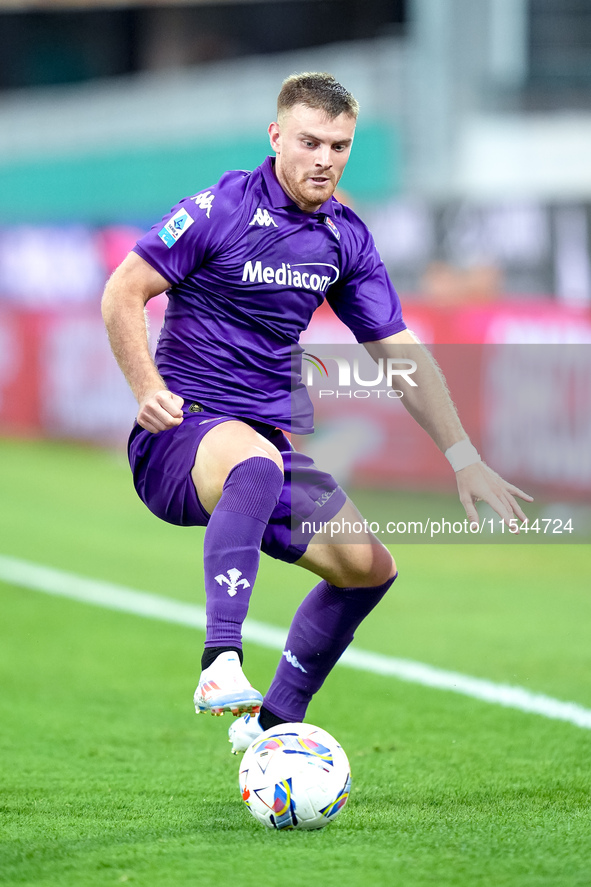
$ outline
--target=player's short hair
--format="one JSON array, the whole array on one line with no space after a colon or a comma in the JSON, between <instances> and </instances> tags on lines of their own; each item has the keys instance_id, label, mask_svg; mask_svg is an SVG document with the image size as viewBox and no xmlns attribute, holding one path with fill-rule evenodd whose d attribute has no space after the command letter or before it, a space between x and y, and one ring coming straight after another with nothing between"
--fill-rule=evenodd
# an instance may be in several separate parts
<instances>
[{"instance_id":1,"label":"player's short hair","mask_svg":"<svg viewBox=\"0 0 591 887\"><path fill-rule=\"evenodd\" d=\"M298 74L293 74L284 80L277 102L277 115L279 120L283 114L296 105L301 104L311 108L324 111L329 118L333 119L343 113L357 119L359 111L359 104L350 92L343 87L332 75L327 73L306 72Z\"/></svg>"}]
</instances>

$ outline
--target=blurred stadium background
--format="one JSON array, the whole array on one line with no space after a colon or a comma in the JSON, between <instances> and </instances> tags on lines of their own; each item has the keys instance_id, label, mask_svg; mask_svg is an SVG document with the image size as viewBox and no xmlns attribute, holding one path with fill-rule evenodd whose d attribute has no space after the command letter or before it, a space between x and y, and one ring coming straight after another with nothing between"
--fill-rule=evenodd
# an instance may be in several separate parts
<instances>
[{"instance_id":1,"label":"blurred stadium background","mask_svg":"<svg viewBox=\"0 0 591 887\"><path fill-rule=\"evenodd\" d=\"M0 0L0 628L0 879L4 884L91 887L127 882L154 887L253 887L284 874L294 883L399 884L403 887L581 887L589 884L589 727L591 723L589 545L542 544L591 541L591 3L587 0L288 0L269 2L86 0ZM139 589L195 611L204 603L200 529L183 531L154 519L135 495L122 451L136 406L110 353L99 310L104 281L140 235L179 199L209 186L227 167L253 168L267 152L266 130L282 78L305 68L331 70L361 101L362 115L342 194L368 222L403 300L407 322L432 348L445 371L467 429L491 465L537 496L527 513L575 523L575 534L522 536L502 545L402 545L393 549L402 574L396 588L356 633L356 649L442 669L455 683L461 675L542 703L546 717L363 671L336 668L308 716L337 735L352 758L355 789L342 819L321 833L269 836L250 821L236 790L237 767L225 741L227 719L193 718L191 698L199 668L201 629L103 609L39 594L108 586L110 607ZM354 491L367 518L416 520L452 508L463 517L447 463L394 399L319 400L315 455ZM303 572L264 558L248 619L284 629L310 583ZM350 354L350 335L322 308L303 342L311 355ZM248 676L266 689L278 652L247 639ZM151 336L156 339L166 299L150 302ZM567 708L569 724L552 718Z\"/></svg>"},{"instance_id":2,"label":"blurred stadium background","mask_svg":"<svg viewBox=\"0 0 591 887\"><path fill-rule=\"evenodd\" d=\"M343 195L369 224L402 298L408 325L436 347L459 346L440 353L469 430L493 465L544 500L574 503L588 523L591 476L591 12L589 0L284 0L279 2L68 0L2 0L0 7L0 435L46 437L122 446L136 406L109 352L98 309L104 281L138 237L176 201L213 183L227 167L253 168L267 152L266 132L281 79L296 70L329 69L352 90L363 106L355 149L343 182ZM353 446L346 478L365 485L450 486L448 468L421 433L404 424L403 411L366 404L382 450L365 459ZM319 310L304 345L351 341L330 311ZM163 315L165 296L150 304L154 339ZM397 435L398 468L389 457L393 433Z\"/></svg>"}]
</instances>

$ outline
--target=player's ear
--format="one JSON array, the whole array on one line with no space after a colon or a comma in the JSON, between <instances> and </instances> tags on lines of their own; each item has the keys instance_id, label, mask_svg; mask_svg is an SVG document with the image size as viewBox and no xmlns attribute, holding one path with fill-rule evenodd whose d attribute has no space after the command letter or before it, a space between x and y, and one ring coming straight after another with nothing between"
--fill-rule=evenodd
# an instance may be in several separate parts
<instances>
[{"instance_id":1,"label":"player's ear","mask_svg":"<svg viewBox=\"0 0 591 887\"><path fill-rule=\"evenodd\" d=\"M271 147L277 154L280 153L280 142L281 136L280 127L277 122L272 122L268 128L268 132L270 140Z\"/></svg>"}]
</instances>

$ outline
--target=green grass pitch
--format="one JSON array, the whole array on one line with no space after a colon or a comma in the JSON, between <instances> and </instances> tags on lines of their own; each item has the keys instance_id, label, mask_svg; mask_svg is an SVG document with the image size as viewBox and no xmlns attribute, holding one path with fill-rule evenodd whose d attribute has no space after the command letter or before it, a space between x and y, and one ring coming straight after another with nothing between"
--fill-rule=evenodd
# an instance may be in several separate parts
<instances>
[{"instance_id":1,"label":"green grass pitch","mask_svg":"<svg viewBox=\"0 0 591 887\"><path fill-rule=\"evenodd\" d=\"M308 719L336 734L348 753L353 771L353 795L338 820L322 831L277 833L264 830L248 815L237 790L238 760L230 755L226 735L230 719L193 715L191 699L199 671L202 634L196 631L0 584L0 884L42 887L89 887L126 883L148 887L249 887L262 884L357 885L563 887L591 885L591 731L457 695L337 667L311 707ZM519 686L591 707L590 556L587 545L413 545L395 547L401 577L380 607L357 633L357 646ZM202 605L201 530L171 528L154 519L137 499L122 455L66 444L0 440L0 553ZM305 572L264 558L251 609L253 618L283 627L313 580ZM249 644L246 648L247 675L263 691L269 683L279 654Z\"/></svg>"}]
</instances>

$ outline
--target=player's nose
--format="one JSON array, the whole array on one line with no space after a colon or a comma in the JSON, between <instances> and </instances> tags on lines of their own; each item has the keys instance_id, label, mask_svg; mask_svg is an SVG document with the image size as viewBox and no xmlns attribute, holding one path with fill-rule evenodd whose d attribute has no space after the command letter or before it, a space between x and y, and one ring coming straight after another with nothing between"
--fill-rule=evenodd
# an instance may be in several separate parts
<instances>
[{"instance_id":1,"label":"player's nose","mask_svg":"<svg viewBox=\"0 0 591 887\"><path fill-rule=\"evenodd\" d=\"M329 169L332 165L331 151L330 146L326 145L326 146L321 145L317 153L315 158L317 167L321 167L323 169Z\"/></svg>"}]
</instances>

